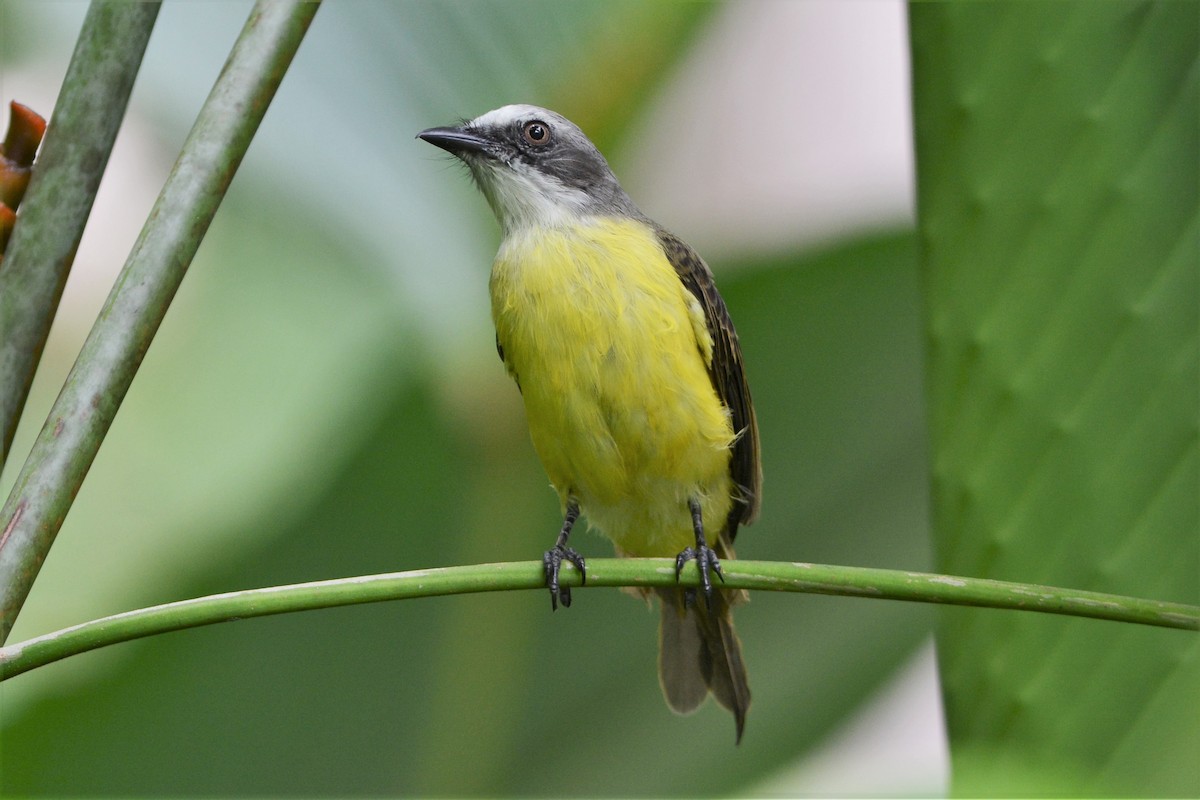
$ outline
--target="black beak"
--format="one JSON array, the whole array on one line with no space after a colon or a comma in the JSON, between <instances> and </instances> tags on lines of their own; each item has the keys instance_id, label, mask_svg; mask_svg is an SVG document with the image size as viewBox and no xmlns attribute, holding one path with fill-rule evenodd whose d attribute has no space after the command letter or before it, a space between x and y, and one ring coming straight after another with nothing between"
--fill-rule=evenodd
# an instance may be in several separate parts
<instances>
[{"instance_id":1,"label":"black beak","mask_svg":"<svg viewBox=\"0 0 1200 800\"><path fill-rule=\"evenodd\" d=\"M467 152L487 152L491 150L493 145L490 140L460 128L452 127L439 127L427 129L419 133L417 137L451 153L457 155Z\"/></svg>"}]
</instances>

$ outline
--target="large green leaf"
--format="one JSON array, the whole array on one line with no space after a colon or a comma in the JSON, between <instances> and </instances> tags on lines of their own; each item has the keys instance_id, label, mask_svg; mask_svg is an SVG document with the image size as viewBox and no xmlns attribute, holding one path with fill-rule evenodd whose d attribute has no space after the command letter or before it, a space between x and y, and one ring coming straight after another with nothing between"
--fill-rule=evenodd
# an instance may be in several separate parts
<instances>
[{"instance_id":1,"label":"large green leaf","mask_svg":"<svg viewBox=\"0 0 1200 800\"><path fill-rule=\"evenodd\" d=\"M926 293L937 562L943 571L1193 602L1200 598L1200 415L1198 154L1200 150L1200 9L1190 2L914 4L911 9L922 267ZM958 793L1060 792L1200 793L1199 644L1194 634L985 611L946 611L937 636Z\"/></svg>"}]
</instances>

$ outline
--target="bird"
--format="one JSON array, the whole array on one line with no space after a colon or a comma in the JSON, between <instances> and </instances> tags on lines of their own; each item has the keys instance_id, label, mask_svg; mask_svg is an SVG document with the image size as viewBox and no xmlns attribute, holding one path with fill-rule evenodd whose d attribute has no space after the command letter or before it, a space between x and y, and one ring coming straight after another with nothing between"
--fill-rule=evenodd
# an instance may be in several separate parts
<instances>
[{"instance_id":1,"label":"bird","mask_svg":"<svg viewBox=\"0 0 1200 800\"><path fill-rule=\"evenodd\" d=\"M490 272L489 286L497 352L522 396L532 442L561 504L563 527L542 560L553 609L571 604L570 588L559 583L562 563L573 564L586 584L586 561L568 540L580 516L613 542L618 557L675 557L676 580L689 560L698 564L702 602L694 588L672 587L637 591L661 601L658 674L667 705L680 715L695 711L711 695L735 716L736 742L741 742L751 698L740 642L733 625L731 607L746 600L745 591L720 588L722 559L734 559L733 543L739 527L753 522L760 512L762 476L758 429L737 334L709 267L690 246L642 213L621 186L604 156L577 125L558 113L530 104L503 105L458 125L425 129L416 136L456 156L466 167L499 222L502 238Z\"/></svg>"}]
</instances>

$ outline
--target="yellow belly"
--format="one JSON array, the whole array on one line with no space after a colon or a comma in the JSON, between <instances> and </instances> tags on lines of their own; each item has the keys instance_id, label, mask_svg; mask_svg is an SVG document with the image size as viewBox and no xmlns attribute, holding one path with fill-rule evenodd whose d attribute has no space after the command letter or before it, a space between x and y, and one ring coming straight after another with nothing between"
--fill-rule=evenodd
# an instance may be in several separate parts
<instances>
[{"instance_id":1,"label":"yellow belly","mask_svg":"<svg viewBox=\"0 0 1200 800\"><path fill-rule=\"evenodd\" d=\"M628 220L597 220L573 229L541 229L507 237L493 267L491 286L493 316L507 365L520 385L534 445L562 501L573 495L592 525L612 539L621 553L632 556L672 556L694 541L687 502L690 496L700 500L711 544L731 508L733 488L728 466L734 437L729 414L715 392L706 369L713 348L699 304L683 286L648 227Z\"/></svg>"}]
</instances>

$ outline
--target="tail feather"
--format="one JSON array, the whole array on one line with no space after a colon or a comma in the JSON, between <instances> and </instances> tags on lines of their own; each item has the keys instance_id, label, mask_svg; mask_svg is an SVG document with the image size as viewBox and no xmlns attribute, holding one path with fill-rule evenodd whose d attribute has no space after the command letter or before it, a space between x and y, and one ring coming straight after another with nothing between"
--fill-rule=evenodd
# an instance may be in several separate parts
<instances>
[{"instance_id":1,"label":"tail feather","mask_svg":"<svg viewBox=\"0 0 1200 800\"><path fill-rule=\"evenodd\" d=\"M685 714L696 710L711 691L719 704L734 713L738 742L742 735L751 697L739 641L733 626L730 610L731 595L738 597L741 593L714 592L711 612L701 600L688 609L685 605L683 589L660 589L661 612L659 669L660 681L668 706L675 712Z\"/></svg>"},{"instance_id":2,"label":"tail feather","mask_svg":"<svg viewBox=\"0 0 1200 800\"><path fill-rule=\"evenodd\" d=\"M709 694L708 681L700 665L709 661L707 644L702 640L699 627L691 615L684 614L675 597L680 592L664 589L661 593L661 610L659 664L660 683L668 706L678 714L687 714L693 712L702 704Z\"/></svg>"}]
</instances>

